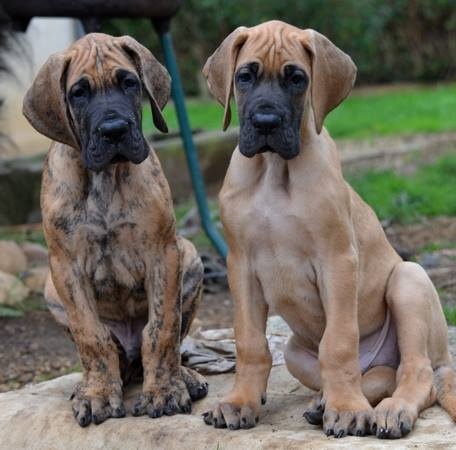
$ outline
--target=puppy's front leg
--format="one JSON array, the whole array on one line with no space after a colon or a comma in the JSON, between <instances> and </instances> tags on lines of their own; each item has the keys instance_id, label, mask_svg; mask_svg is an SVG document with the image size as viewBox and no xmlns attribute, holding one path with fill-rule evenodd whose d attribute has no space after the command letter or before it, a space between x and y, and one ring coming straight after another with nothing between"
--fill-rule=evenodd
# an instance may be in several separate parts
<instances>
[{"instance_id":1,"label":"puppy's front leg","mask_svg":"<svg viewBox=\"0 0 456 450\"><path fill-rule=\"evenodd\" d=\"M319 288L326 317L326 327L319 348L319 357L325 409L323 420L323 428L327 435L333 434L337 437L343 437L349 433L360 435L366 434L369 430L373 415L373 410L361 390L361 376L359 364L359 338L357 292L358 264L357 257L353 250L340 255L336 255L321 264Z\"/></svg>"},{"instance_id":2,"label":"puppy's front leg","mask_svg":"<svg viewBox=\"0 0 456 450\"><path fill-rule=\"evenodd\" d=\"M80 270L79 266L68 258L51 256L50 261L52 277L57 292L65 308L68 319L68 324L73 338L77 346L83 368L83 382L77 386L72 396L72 404L74 415L80 426L84 427L93 422L97 425L110 417L122 417L126 414L122 401L122 383L120 375L118 353L117 348L111 337L110 331L100 321L97 313L93 289L87 276Z\"/></svg>"},{"instance_id":3,"label":"puppy's front leg","mask_svg":"<svg viewBox=\"0 0 456 450\"><path fill-rule=\"evenodd\" d=\"M181 373L180 361L181 297L182 271L181 254L176 239L166 245L161 256L156 261L148 272L146 282L146 290L149 306L149 319L143 331L142 354L142 360L144 371L143 392L133 409L133 415L141 415L146 413L152 418L179 413L191 413L191 401Z\"/></svg>"},{"instance_id":4,"label":"puppy's front leg","mask_svg":"<svg viewBox=\"0 0 456 450\"><path fill-rule=\"evenodd\" d=\"M244 258L235 256L231 250L227 260L230 290L233 296L235 307L235 313L234 324L237 354L235 383L230 393L221 400L212 410L205 413L204 418L206 424L213 425L217 428L227 427L232 430L254 427L257 422L261 403L265 401L267 382L272 364L272 360L265 335L268 307L264 299L260 284L251 270L248 263Z\"/></svg>"}]
</instances>

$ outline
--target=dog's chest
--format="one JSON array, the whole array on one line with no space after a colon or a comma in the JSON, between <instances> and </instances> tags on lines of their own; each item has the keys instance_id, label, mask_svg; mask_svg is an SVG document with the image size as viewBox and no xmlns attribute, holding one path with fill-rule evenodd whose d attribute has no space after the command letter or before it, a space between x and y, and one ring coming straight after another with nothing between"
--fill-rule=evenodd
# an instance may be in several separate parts
<instances>
[{"instance_id":1,"label":"dog's chest","mask_svg":"<svg viewBox=\"0 0 456 450\"><path fill-rule=\"evenodd\" d=\"M296 210L287 193L268 189L258 189L249 195L242 194L226 198L223 206L224 212L223 217L224 225L235 238L249 264L248 273L254 273L260 284L263 295L272 312L281 315L295 332L302 333L303 324L309 322L309 317L315 326L306 327L313 337L320 336L325 321L317 286L317 282L310 252L312 236L301 210Z\"/></svg>"},{"instance_id":2,"label":"dog's chest","mask_svg":"<svg viewBox=\"0 0 456 450\"><path fill-rule=\"evenodd\" d=\"M144 257L147 247L147 241L146 234L141 226L142 221L138 213L134 208L128 207L114 195L110 203L98 204L89 197L85 207L84 219L77 229L75 243L81 247L76 253L84 259L81 261L82 269L91 281L98 298L102 299L114 294L118 295L125 288L132 292L142 289L145 271Z\"/></svg>"}]
</instances>

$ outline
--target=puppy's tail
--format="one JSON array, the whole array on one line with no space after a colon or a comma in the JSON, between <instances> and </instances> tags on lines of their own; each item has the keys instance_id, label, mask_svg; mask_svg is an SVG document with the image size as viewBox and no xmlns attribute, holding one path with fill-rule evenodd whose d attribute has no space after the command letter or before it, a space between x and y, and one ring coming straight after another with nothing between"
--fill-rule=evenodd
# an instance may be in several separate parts
<instances>
[{"instance_id":1,"label":"puppy's tail","mask_svg":"<svg viewBox=\"0 0 456 450\"><path fill-rule=\"evenodd\" d=\"M434 383L437 393L437 399L442 408L450 415L452 419L456 422L456 375L452 368L451 368L449 364L441 366L434 371Z\"/></svg>"}]
</instances>

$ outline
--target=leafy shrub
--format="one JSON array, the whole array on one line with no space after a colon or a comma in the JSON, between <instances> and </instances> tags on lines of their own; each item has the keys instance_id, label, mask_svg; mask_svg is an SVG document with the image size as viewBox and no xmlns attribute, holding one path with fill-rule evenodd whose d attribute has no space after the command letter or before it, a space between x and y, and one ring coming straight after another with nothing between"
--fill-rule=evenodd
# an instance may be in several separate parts
<instances>
[{"instance_id":1,"label":"leafy shrub","mask_svg":"<svg viewBox=\"0 0 456 450\"><path fill-rule=\"evenodd\" d=\"M201 68L206 60L227 34L240 25L250 26L272 19L282 20L302 28L313 28L327 36L353 58L358 67L358 83L372 83L396 81L421 81L448 79L456 77L456 0L333 0L290 0L282 2L268 0L186 0L172 24L172 31L187 94L195 94L204 92ZM149 21L116 20L104 22L104 30L116 34L131 34L152 49L155 53L160 54L158 42Z\"/></svg>"}]
</instances>

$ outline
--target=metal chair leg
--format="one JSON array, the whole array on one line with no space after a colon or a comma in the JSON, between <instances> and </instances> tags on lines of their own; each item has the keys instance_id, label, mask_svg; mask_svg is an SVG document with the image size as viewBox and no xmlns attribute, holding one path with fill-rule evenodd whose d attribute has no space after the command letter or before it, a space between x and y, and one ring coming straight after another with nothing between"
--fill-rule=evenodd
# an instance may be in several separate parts
<instances>
[{"instance_id":1,"label":"metal chair leg","mask_svg":"<svg viewBox=\"0 0 456 450\"><path fill-rule=\"evenodd\" d=\"M168 29L163 29L155 24L159 35L160 41L164 54L166 66L172 78L172 97L174 102L182 139L185 151L187 163L202 225L206 234L215 248L222 257L226 259L227 251L227 246L225 241L216 228L211 218L202 174L200 167L196 148L193 142L191 130L185 105L183 89L173 48L171 35Z\"/></svg>"}]
</instances>

